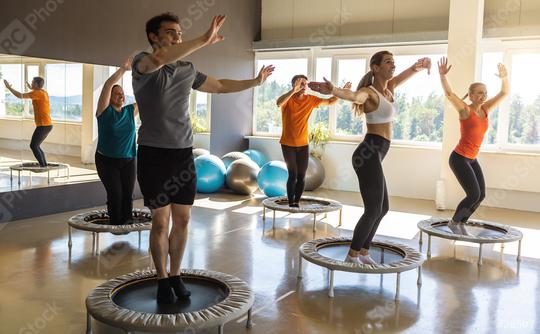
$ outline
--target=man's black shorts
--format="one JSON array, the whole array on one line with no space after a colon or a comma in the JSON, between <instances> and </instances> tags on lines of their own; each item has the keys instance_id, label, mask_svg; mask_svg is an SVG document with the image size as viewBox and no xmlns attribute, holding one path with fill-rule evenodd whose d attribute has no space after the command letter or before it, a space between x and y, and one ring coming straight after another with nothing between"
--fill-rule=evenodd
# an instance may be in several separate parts
<instances>
[{"instance_id":1,"label":"man's black shorts","mask_svg":"<svg viewBox=\"0 0 540 334\"><path fill-rule=\"evenodd\" d=\"M144 200L144 205L151 209L156 209L172 203L187 205L193 205L196 192L196 173L192 148L173 149L144 146L138 146L137 161L137 177Z\"/></svg>"}]
</instances>

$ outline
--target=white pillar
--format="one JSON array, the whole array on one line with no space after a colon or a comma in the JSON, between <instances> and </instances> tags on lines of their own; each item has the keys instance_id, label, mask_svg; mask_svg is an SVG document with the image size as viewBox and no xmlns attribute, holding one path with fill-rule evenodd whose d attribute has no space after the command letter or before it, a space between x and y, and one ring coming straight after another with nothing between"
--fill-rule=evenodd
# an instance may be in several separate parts
<instances>
[{"instance_id":1,"label":"white pillar","mask_svg":"<svg viewBox=\"0 0 540 334\"><path fill-rule=\"evenodd\" d=\"M97 122L95 116L95 111L100 93L104 83L108 78L109 74L107 66L84 64L83 67L83 105L82 118L81 141L81 161L84 163L94 163L94 158L97 142L98 131L97 128Z\"/></svg>"},{"instance_id":2,"label":"white pillar","mask_svg":"<svg viewBox=\"0 0 540 334\"><path fill-rule=\"evenodd\" d=\"M448 78L455 93L461 97L466 93L470 84L476 81L477 68L480 63L480 46L482 38L482 33L484 9L484 0L450 0L448 42L448 56L449 64L453 65ZM440 179L437 185L436 200L438 209L454 209L463 197L464 193L448 165L448 158L458 142L460 137L460 127L458 113L447 101L445 105L442 153L442 159Z\"/></svg>"}]
</instances>

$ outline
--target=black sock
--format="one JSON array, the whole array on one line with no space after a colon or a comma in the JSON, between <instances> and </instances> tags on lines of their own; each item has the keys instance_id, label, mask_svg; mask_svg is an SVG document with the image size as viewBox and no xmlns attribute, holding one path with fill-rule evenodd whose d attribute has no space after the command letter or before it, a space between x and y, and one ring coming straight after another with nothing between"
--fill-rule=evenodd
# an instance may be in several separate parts
<instances>
[{"instance_id":1,"label":"black sock","mask_svg":"<svg viewBox=\"0 0 540 334\"><path fill-rule=\"evenodd\" d=\"M157 303L160 304L171 304L175 302L174 294L169 282L168 278L162 278L164 279L159 279L157 280L158 284L157 295Z\"/></svg>"},{"instance_id":2,"label":"black sock","mask_svg":"<svg viewBox=\"0 0 540 334\"><path fill-rule=\"evenodd\" d=\"M190 296L191 296L191 292L186 288L180 276L170 276L169 279L169 283L178 298L186 298Z\"/></svg>"}]
</instances>

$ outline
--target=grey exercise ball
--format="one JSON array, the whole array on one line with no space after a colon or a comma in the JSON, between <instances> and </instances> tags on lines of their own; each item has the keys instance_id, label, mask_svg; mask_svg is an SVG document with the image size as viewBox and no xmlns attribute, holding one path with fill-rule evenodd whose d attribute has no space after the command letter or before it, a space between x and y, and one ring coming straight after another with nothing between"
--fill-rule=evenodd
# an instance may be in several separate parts
<instances>
[{"instance_id":1,"label":"grey exercise ball","mask_svg":"<svg viewBox=\"0 0 540 334\"><path fill-rule=\"evenodd\" d=\"M193 154L194 158L198 158L196 157L204 155L208 155L211 153L208 150L200 148L195 148L197 149L193 149Z\"/></svg>"},{"instance_id":2,"label":"grey exercise ball","mask_svg":"<svg viewBox=\"0 0 540 334\"><path fill-rule=\"evenodd\" d=\"M316 189L321 186L324 181L325 177L325 169L320 160L310 155L308 163L308 167L306 172L305 183L305 190L312 191Z\"/></svg>"},{"instance_id":3,"label":"grey exercise ball","mask_svg":"<svg viewBox=\"0 0 540 334\"><path fill-rule=\"evenodd\" d=\"M239 159L232 162L229 166L227 170L226 179L226 183L228 187L237 193L247 195L252 194L258 187L257 177L260 169L258 165L249 158L247 159Z\"/></svg>"},{"instance_id":4,"label":"grey exercise ball","mask_svg":"<svg viewBox=\"0 0 540 334\"><path fill-rule=\"evenodd\" d=\"M230 164L234 161L241 159L243 159L252 160L247 155L241 152L233 151L234 152L230 152L222 156L221 158L224 163L226 168L228 168Z\"/></svg>"}]
</instances>

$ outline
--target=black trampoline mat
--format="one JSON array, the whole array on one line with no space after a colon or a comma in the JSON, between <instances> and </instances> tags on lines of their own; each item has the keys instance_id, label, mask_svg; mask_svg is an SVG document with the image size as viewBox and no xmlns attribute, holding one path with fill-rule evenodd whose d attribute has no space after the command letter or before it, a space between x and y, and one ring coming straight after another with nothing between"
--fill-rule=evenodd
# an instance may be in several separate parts
<instances>
[{"instance_id":1,"label":"black trampoline mat","mask_svg":"<svg viewBox=\"0 0 540 334\"><path fill-rule=\"evenodd\" d=\"M329 206L331 203L327 201L323 200L301 199L299 202L299 206L300 208L309 209L317 209L323 207ZM289 203L287 199L280 199L282 200L277 200L275 203L281 206L285 206L289 207Z\"/></svg>"},{"instance_id":2,"label":"black trampoline mat","mask_svg":"<svg viewBox=\"0 0 540 334\"><path fill-rule=\"evenodd\" d=\"M106 216L101 216L97 218L95 217L88 217L88 219L85 219L86 221L94 224L103 225L110 225L110 221L109 217L105 215ZM152 220L151 218L142 216L133 216L131 219L131 223L127 224L123 224L128 226L132 224L145 223L151 222Z\"/></svg>"},{"instance_id":3,"label":"black trampoline mat","mask_svg":"<svg viewBox=\"0 0 540 334\"><path fill-rule=\"evenodd\" d=\"M464 235L472 237L489 238L497 238L506 235L507 231L503 229L496 226L491 225L470 223L464 224L454 224L451 229L448 225L448 222L444 222L437 224L433 225L433 227L444 232L459 235Z\"/></svg>"},{"instance_id":4,"label":"black trampoline mat","mask_svg":"<svg viewBox=\"0 0 540 334\"><path fill-rule=\"evenodd\" d=\"M404 258L401 254L389 249L384 248L383 258L381 258L383 248L376 246L371 246L369 250L370 255L372 259L378 263L383 264L388 264L400 261L404 259ZM323 256L337 260L344 261L348 252L350 247L349 243L345 244L331 244L318 248L318 253Z\"/></svg>"},{"instance_id":5,"label":"black trampoline mat","mask_svg":"<svg viewBox=\"0 0 540 334\"><path fill-rule=\"evenodd\" d=\"M183 277L182 279L187 288L192 292L190 298L177 300L175 304L157 304L156 300L157 286L157 280L155 278L137 281L122 287L115 292L112 297L113 302L121 307L138 312L158 314L174 314L194 312L213 306L225 300L228 294L228 288L223 284L214 280L195 277Z\"/></svg>"}]
</instances>

